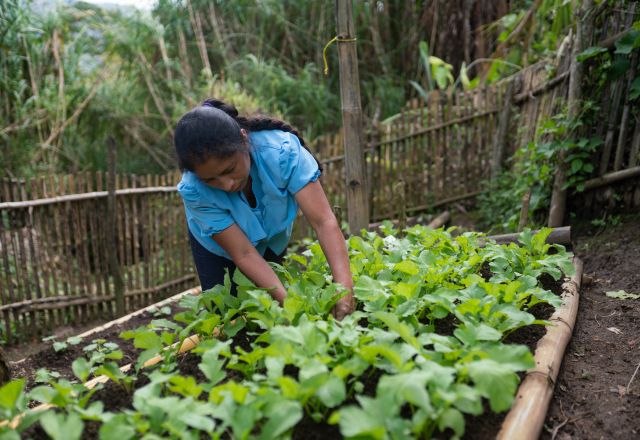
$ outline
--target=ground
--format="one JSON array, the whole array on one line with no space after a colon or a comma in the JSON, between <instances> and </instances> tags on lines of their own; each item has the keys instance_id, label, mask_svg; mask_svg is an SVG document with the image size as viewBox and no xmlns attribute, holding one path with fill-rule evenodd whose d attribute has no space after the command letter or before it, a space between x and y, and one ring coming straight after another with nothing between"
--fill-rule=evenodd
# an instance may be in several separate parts
<instances>
[{"instance_id":1,"label":"ground","mask_svg":"<svg viewBox=\"0 0 640 440\"><path fill-rule=\"evenodd\" d=\"M605 292L623 290L629 293L640 294L640 215L618 217L621 223L595 227L589 223L574 226L574 251L584 262L584 270L591 282L586 281L581 290L580 303L577 320L572 339L567 348L541 438L562 440L577 439L640 439L640 374L637 370L640 363L640 299L617 299L606 296Z\"/></svg>"}]
</instances>

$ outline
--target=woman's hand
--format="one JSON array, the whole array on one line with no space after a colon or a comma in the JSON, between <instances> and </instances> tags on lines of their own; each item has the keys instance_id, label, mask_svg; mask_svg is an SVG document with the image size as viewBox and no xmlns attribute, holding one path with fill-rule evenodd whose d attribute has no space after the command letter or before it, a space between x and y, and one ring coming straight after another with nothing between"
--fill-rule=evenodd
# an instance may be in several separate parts
<instances>
[{"instance_id":1,"label":"woman's hand","mask_svg":"<svg viewBox=\"0 0 640 440\"><path fill-rule=\"evenodd\" d=\"M352 293L349 294L341 298L335 305L332 311L332 313L336 320L340 321L346 316L354 312L355 310L355 299Z\"/></svg>"},{"instance_id":2,"label":"woman's hand","mask_svg":"<svg viewBox=\"0 0 640 440\"><path fill-rule=\"evenodd\" d=\"M355 311L355 300L352 293L353 282L345 240L320 183L316 181L308 184L294 196L306 218L316 232L319 242L331 268L334 282L342 284L350 293L339 300L332 309L335 319L341 320L347 315Z\"/></svg>"},{"instance_id":3,"label":"woman's hand","mask_svg":"<svg viewBox=\"0 0 640 440\"><path fill-rule=\"evenodd\" d=\"M235 223L223 231L212 236L213 240L229 254L238 269L259 287L266 288L274 299L282 306L287 293L281 282L273 270L269 265L253 246L244 233Z\"/></svg>"}]
</instances>

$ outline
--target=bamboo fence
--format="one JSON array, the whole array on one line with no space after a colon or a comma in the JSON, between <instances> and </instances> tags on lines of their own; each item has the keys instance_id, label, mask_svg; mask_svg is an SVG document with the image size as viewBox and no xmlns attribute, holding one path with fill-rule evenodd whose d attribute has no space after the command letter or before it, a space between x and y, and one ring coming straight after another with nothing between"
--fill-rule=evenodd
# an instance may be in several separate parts
<instances>
[{"instance_id":1,"label":"bamboo fence","mask_svg":"<svg viewBox=\"0 0 640 440\"><path fill-rule=\"evenodd\" d=\"M404 217L478 195L482 182L496 176L518 149L535 140L540 128L567 105L571 58L571 41L569 38L556 57L527 67L510 77L497 83L463 92L432 91L426 100L413 100L392 120L369 128L365 154L369 185L370 215L371 222ZM630 98L630 89L637 72L639 54L637 49L627 74L605 84L600 103L600 115L592 126L584 127L579 136L601 138L605 142L592 156L594 171L585 185L586 192L573 194L575 208L600 208L604 197L611 203L611 185L628 208L640 207L640 187L637 183L640 169L640 114ZM347 213L343 144L342 135L319 138L313 147L325 169L321 180L332 205L341 213ZM629 31L638 13L633 6L627 7L624 1L617 1L610 13L595 16L595 25L586 38L589 43L614 50L615 41ZM598 73L595 66L586 62L585 82L593 83ZM604 191L594 191L604 186Z\"/></svg>"},{"instance_id":2,"label":"bamboo fence","mask_svg":"<svg viewBox=\"0 0 640 440\"><path fill-rule=\"evenodd\" d=\"M118 174L115 179L115 209L110 213L107 205L109 193L106 189L107 174L98 172L17 180L4 179L0 188L0 294L1 338L10 345L49 335L60 328L95 321L115 318L115 302L118 295L123 297L126 311L135 310L198 284L192 267L183 212L175 187L179 174L138 176ZM108 234L113 224L114 235Z\"/></svg>"},{"instance_id":3,"label":"bamboo fence","mask_svg":"<svg viewBox=\"0 0 640 440\"><path fill-rule=\"evenodd\" d=\"M10 344L46 335L62 326L113 317L116 295L124 294L126 311L136 309L198 283L191 264L181 203L174 189L179 177L176 173L163 176L118 176L116 180L116 208L110 213L105 173L86 173L70 176L51 176L25 180L3 180L0 191L0 336ZM370 127L366 136L365 157L371 222L402 218L478 195L484 181L496 176L517 150L533 140L542 125L566 106L570 78L571 44L570 39L555 58L535 64L498 83L466 91L432 91L426 100L413 100L392 120ZM585 193L573 193L569 200L575 210L606 210L620 199L629 208L640 206L640 115L629 94L636 73L639 54L635 50L628 73L605 84L599 104L600 116L592 126L582 128L581 136L603 138L603 145L592 156L594 171L585 185ZM339 220L347 218L345 160L342 134L319 139L313 147L324 169L321 181ZM619 0L608 14L599 14L586 41L613 51L617 40L630 30L638 11ZM586 62L584 80L593 82L598 70ZM295 237L309 236L309 226L299 220ZM111 236L107 232L115 224Z\"/></svg>"}]
</instances>

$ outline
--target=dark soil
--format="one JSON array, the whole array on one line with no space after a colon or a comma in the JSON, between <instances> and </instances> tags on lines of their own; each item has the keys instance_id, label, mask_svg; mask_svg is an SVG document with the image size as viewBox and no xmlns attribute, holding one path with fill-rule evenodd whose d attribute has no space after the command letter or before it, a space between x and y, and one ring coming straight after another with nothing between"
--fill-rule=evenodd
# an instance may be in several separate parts
<instances>
[{"instance_id":1,"label":"dark soil","mask_svg":"<svg viewBox=\"0 0 640 440\"><path fill-rule=\"evenodd\" d=\"M38 369L43 368L60 373L61 377L69 379L75 379L71 366L72 362L77 358L85 355L83 348L97 338L117 343L123 353L123 359L118 361L119 366L134 362L137 358L139 350L133 347L133 340L120 339L119 334L124 331L134 329L147 324L158 317L146 312L123 323L109 328L101 332L91 335L77 345L70 345L63 351L55 352L51 341L43 349L29 356L23 360L9 363L12 378L19 378L23 377L27 379L26 388L33 388L35 375ZM175 304L172 309L172 315L182 310Z\"/></svg>"},{"instance_id":2,"label":"dark soil","mask_svg":"<svg viewBox=\"0 0 640 440\"><path fill-rule=\"evenodd\" d=\"M621 224L608 227L604 230L593 228L590 224L574 226L575 253L583 260L585 275L593 280L583 283L577 320L572 339L567 348L541 439L640 439L640 372L634 377L634 373L640 364L640 299L618 299L607 297L604 292L621 290L636 294L640 294L640 216L636 215L621 217Z\"/></svg>"}]
</instances>

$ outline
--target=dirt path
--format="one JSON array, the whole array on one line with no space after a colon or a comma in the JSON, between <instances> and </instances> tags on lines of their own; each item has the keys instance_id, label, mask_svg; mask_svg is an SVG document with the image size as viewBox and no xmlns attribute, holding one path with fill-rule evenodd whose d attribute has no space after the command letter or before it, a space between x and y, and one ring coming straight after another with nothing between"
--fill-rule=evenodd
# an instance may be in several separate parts
<instances>
[{"instance_id":1,"label":"dirt path","mask_svg":"<svg viewBox=\"0 0 640 440\"><path fill-rule=\"evenodd\" d=\"M640 299L616 299L605 296L605 292L623 290L629 293L640 294L640 215L621 217L621 224L610 226L603 231L590 225L574 227L575 253L585 262L585 273L594 280L582 288L577 321L572 340L568 346L541 438L562 440L577 439L640 439L640 372L631 380L640 362Z\"/></svg>"}]
</instances>

